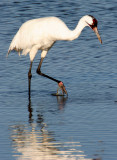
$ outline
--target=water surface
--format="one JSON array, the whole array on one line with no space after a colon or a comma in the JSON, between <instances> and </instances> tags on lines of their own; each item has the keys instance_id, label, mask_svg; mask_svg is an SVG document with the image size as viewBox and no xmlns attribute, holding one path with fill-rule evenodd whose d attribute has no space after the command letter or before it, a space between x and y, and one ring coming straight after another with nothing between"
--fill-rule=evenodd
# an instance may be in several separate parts
<instances>
[{"instance_id":1,"label":"water surface","mask_svg":"<svg viewBox=\"0 0 117 160\"><path fill-rule=\"evenodd\" d=\"M0 156L2 160L34 160L38 159L51 160L78 160L83 159L87 160L92 159L112 160L117 159L117 86L117 55L116 51L117 37L116 33L117 15L117 4L115 0L110 1L104 0L101 2L97 0L95 2L91 0L86 2L75 0L72 3L70 0L60 1L55 1L51 0L47 1L28 1L0 0L0 7L1 19L0 28L0 74L0 146ZM28 79L27 75L30 63L28 54L26 57L19 57L15 52L10 53L8 58L5 57L10 43L13 37L22 23L30 19L48 16L56 16L62 19L67 24L70 29L74 29L79 19L86 14L92 15L98 19L98 28L104 45L100 45L95 35L90 28L85 28L79 38L72 42L58 42L52 47L44 61L42 67L43 72L63 81L68 92L68 98L64 97L55 97L50 95L56 92L57 88L57 84L37 75L36 71L40 58L40 52L35 58L32 70L32 75L31 98L28 97Z\"/></svg>"}]
</instances>

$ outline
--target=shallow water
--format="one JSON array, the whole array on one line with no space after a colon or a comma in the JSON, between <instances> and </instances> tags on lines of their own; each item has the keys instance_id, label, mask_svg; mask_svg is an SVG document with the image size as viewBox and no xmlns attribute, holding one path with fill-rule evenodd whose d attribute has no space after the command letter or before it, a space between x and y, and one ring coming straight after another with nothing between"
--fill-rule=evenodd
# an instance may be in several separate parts
<instances>
[{"instance_id":1,"label":"shallow water","mask_svg":"<svg viewBox=\"0 0 117 160\"><path fill-rule=\"evenodd\" d=\"M0 84L0 159L5 160L58 160L78 160L83 159L87 160L92 159L112 160L117 159L117 76L117 55L116 51L117 37L116 33L117 15L117 4L115 0L110 1L106 0L102 2L98 0L94 1L91 0L83 3L76 0L72 2L70 0L60 1L55 1L51 0L47 1L28 1L0 0L0 11L1 15L0 32ZM67 24L70 29L74 29L79 19L86 14L92 15L98 19L98 28L104 44L100 45L95 35L90 28L85 28L79 38L72 42L58 42L52 47L44 61L42 67L42 71L50 75L63 81L68 92L68 97L57 97L50 95L56 92L57 88L57 84L36 74L36 70L40 59L40 52L35 58L32 70L32 74L31 99L28 98L28 79L27 75L29 67L29 56L23 57L24 56L19 57L16 53L11 52L8 58L5 57L10 43L13 37L23 22L30 19L47 16L56 16L62 19Z\"/></svg>"}]
</instances>

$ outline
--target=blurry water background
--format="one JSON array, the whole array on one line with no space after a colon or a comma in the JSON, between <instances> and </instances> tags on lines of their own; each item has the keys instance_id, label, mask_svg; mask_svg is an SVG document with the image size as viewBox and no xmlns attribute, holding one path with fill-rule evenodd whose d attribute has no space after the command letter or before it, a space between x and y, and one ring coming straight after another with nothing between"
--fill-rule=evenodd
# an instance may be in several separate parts
<instances>
[{"instance_id":1,"label":"blurry water background","mask_svg":"<svg viewBox=\"0 0 117 160\"><path fill-rule=\"evenodd\" d=\"M3 160L58 160L78 160L82 159L86 160L93 159L112 160L117 159L117 4L116 0L101 0L103 1L95 0L84 1L76 0L61 0L57 1L51 0L36 0L32 1L24 0L1 0L0 3L0 159ZM11 41L21 24L30 19L48 16L56 16L62 19L68 26L71 30L75 28L79 19L86 14L93 15L98 21L98 26L99 32L102 38L103 44L101 45L95 35L89 27L85 28L79 38L71 42L67 42L59 41L52 47L44 61L42 67L43 72L63 81L68 92L68 98L64 97L55 97L50 94L57 91L57 84L36 74L36 70L40 59L40 51L37 55L34 61L32 71L32 85L31 100L28 99L28 77L27 75L30 63L29 56L23 57L25 56L18 57L18 54L13 52L6 58L7 51Z\"/></svg>"}]
</instances>

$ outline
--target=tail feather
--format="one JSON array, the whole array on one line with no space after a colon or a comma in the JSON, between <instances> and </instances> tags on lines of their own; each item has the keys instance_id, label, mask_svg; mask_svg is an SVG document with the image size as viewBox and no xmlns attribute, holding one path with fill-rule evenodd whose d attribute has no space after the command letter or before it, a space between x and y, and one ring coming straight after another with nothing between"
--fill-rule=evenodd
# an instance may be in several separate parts
<instances>
[{"instance_id":1,"label":"tail feather","mask_svg":"<svg viewBox=\"0 0 117 160\"><path fill-rule=\"evenodd\" d=\"M17 51L20 57L21 53L19 53L23 50L15 47L13 48L8 47L10 48L9 49L7 53L6 57L8 57L9 53L13 50Z\"/></svg>"},{"instance_id":2,"label":"tail feather","mask_svg":"<svg viewBox=\"0 0 117 160\"><path fill-rule=\"evenodd\" d=\"M9 49L6 56L7 58L8 56L11 51L11 49Z\"/></svg>"},{"instance_id":3,"label":"tail feather","mask_svg":"<svg viewBox=\"0 0 117 160\"><path fill-rule=\"evenodd\" d=\"M15 50L15 47L11 47L11 44L8 50L6 57L8 57L8 56L12 50ZM11 43L12 44L12 43Z\"/></svg>"},{"instance_id":4,"label":"tail feather","mask_svg":"<svg viewBox=\"0 0 117 160\"><path fill-rule=\"evenodd\" d=\"M21 50L21 47L20 49L18 44L19 38L19 32L17 32L17 33L14 37L10 45L8 51L7 56L7 58L9 54L12 50L16 50L19 54Z\"/></svg>"}]
</instances>

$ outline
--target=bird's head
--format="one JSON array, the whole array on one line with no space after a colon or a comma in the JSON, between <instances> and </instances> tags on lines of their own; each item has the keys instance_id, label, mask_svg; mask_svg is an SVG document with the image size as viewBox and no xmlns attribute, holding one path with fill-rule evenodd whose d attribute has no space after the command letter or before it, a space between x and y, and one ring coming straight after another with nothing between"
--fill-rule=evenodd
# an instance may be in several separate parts
<instances>
[{"instance_id":1,"label":"bird's head","mask_svg":"<svg viewBox=\"0 0 117 160\"><path fill-rule=\"evenodd\" d=\"M88 15L84 17L86 18L85 19L86 25L90 27L96 34L100 42L101 44L102 42L102 41L97 28L98 20L97 22L96 18L92 17L94 16Z\"/></svg>"}]
</instances>

